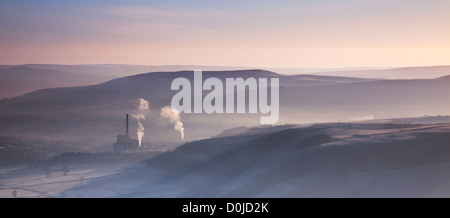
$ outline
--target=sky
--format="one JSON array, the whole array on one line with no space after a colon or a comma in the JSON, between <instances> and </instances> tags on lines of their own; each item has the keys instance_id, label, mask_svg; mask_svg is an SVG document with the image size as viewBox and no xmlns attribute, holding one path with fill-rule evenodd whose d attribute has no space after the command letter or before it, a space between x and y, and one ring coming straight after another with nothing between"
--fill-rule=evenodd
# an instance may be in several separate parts
<instances>
[{"instance_id":1,"label":"sky","mask_svg":"<svg viewBox=\"0 0 450 218\"><path fill-rule=\"evenodd\" d=\"M0 5L0 64L108 64L177 65L243 66L301 68L370 67L391 67L445 65L450 65L450 1L446 0L281 0L274 1L240 0L217 1L197 0L156 1L80 0L76 1L58 0L1 0Z\"/></svg>"}]
</instances>

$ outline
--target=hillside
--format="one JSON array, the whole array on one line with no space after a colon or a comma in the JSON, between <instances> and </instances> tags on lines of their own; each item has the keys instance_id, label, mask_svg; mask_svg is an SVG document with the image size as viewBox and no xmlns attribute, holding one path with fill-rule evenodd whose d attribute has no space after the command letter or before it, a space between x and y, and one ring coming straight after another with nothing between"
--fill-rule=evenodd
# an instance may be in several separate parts
<instances>
[{"instance_id":1,"label":"hillside","mask_svg":"<svg viewBox=\"0 0 450 218\"><path fill-rule=\"evenodd\" d=\"M331 123L305 126L288 125L284 126L250 128L236 135L194 141L185 144L174 150L151 158L152 154L121 155L82 153L67 153L40 164L23 167L0 168L1 182L0 197L10 197L15 189L18 197L450 197L450 192L447 188L450 178L448 172L450 168L450 124L423 125L406 123L393 125L389 123ZM136 162L147 156L146 162Z\"/></svg>"},{"instance_id":2,"label":"hillside","mask_svg":"<svg viewBox=\"0 0 450 218\"><path fill-rule=\"evenodd\" d=\"M0 102L0 127L3 134L17 137L26 136L73 142L84 148L102 147L108 150L116 135L124 132L123 121L124 114L135 112L140 97L150 101L150 113L144 124L148 130L143 141L154 143L181 143L176 131L172 131L172 126L159 118L159 109L170 104L172 96L178 91L170 91L170 85L174 78L183 77L193 80L193 71L181 71L177 72L154 72L119 78L96 85L77 87L43 89ZM263 70L241 70L237 71L205 71L202 78L217 77L225 83L225 78L247 77L262 78L280 77L280 115L279 124L288 123L309 123L357 120L366 117L381 119L401 117L416 117L424 115L443 115L450 114L450 104L446 96L450 95L450 81L444 77L436 79L404 80L373 80L345 77L306 75L286 76ZM184 124L187 141L214 136L224 130L239 126L258 126L260 114L182 114L181 119ZM134 132L137 125L135 120L130 120L131 132Z\"/></svg>"}]
</instances>

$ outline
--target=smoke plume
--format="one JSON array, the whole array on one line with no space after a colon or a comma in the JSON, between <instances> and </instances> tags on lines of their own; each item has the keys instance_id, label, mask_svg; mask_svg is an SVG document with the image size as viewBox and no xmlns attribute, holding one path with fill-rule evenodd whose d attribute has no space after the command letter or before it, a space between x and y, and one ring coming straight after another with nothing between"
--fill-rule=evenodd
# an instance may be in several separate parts
<instances>
[{"instance_id":1,"label":"smoke plume","mask_svg":"<svg viewBox=\"0 0 450 218\"><path fill-rule=\"evenodd\" d=\"M150 112L149 107L149 102L146 100L142 98L140 98L139 101L139 105L137 109L136 113L132 114L132 117L137 120L138 124L137 129L137 135L139 142L139 148L141 145L142 139L144 135L144 130L145 130L142 124L142 121L145 120L145 116Z\"/></svg>"},{"instance_id":2,"label":"smoke plume","mask_svg":"<svg viewBox=\"0 0 450 218\"><path fill-rule=\"evenodd\" d=\"M169 120L170 123L174 124L174 129L180 133L182 141L183 139L184 141L184 129L183 124L180 120L180 113L175 109L170 106L166 106L162 108L161 107L161 111L160 116L164 118Z\"/></svg>"},{"instance_id":3,"label":"smoke plume","mask_svg":"<svg viewBox=\"0 0 450 218\"><path fill-rule=\"evenodd\" d=\"M362 121L373 120L376 118L372 115L366 115L368 116L363 116L351 117L350 120L353 121Z\"/></svg>"}]
</instances>

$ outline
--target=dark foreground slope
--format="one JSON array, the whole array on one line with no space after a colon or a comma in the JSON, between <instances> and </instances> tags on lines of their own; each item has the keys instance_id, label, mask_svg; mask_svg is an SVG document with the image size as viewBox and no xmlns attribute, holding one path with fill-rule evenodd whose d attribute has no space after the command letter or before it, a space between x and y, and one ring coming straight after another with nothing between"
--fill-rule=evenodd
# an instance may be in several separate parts
<instances>
[{"instance_id":1,"label":"dark foreground slope","mask_svg":"<svg viewBox=\"0 0 450 218\"><path fill-rule=\"evenodd\" d=\"M450 182L450 124L439 124L427 125L400 123L392 124L340 123L309 126L286 126L240 129L240 133L187 143L173 151L161 154L144 162L134 163L145 156L140 156L82 153L73 153L65 154L36 166L22 166L0 167L0 197L11 197L14 192L19 197L450 197L448 186Z\"/></svg>"},{"instance_id":2,"label":"dark foreground slope","mask_svg":"<svg viewBox=\"0 0 450 218\"><path fill-rule=\"evenodd\" d=\"M217 138L188 143L172 152L161 155L149 162L150 166L165 170L184 187L196 193L201 193L205 196L224 197L438 197L450 197L448 186L450 182L450 124L424 126L420 125L349 124L326 124L309 127L284 129L268 134L244 134L232 137Z\"/></svg>"}]
</instances>

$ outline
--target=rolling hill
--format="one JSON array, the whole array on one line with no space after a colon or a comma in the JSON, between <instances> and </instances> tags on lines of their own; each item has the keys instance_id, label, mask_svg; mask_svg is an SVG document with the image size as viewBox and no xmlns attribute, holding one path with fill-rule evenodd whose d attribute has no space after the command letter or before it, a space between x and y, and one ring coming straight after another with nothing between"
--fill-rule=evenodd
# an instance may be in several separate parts
<instances>
[{"instance_id":1,"label":"rolling hill","mask_svg":"<svg viewBox=\"0 0 450 218\"><path fill-rule=\"evenodd\" d=\"M170 104L172 96L178 91L170 91L170 85L174 78L185 77L192 81L193 71L180 71L178 72L154 72L118 78L96 85L77 87L43 89L0 102L0 126L2 135L21 137L25 136L72 142L85 149L102 147L109 150L117 135L124 132L123 120L126 113L135 113L138 104L137 99L142 98L150 100L150 114L143 123L146 128L144 141L161 144L182 144L177 132L172 129L173 125L159 118L159 109ZM447 77L432 79L398 80L379 80L332 76L304 75L283 75L263 70L238 70L236 71L204 71L203 78L216 77L222 80L228 77L280 78L280 115L279 124L290 123L314 123L358 120L362 118L381 119L404 117L416 117L424 115L443 115L450 114L450 103L447 99L450 94L450 82ZM187 141L214 136L224 130L240 126L258 126L260 114L181 114L181 119L184 124ZM137 125L135 120L130 121L131 132L134 132Z\"/></svg>"}]
</instances>

